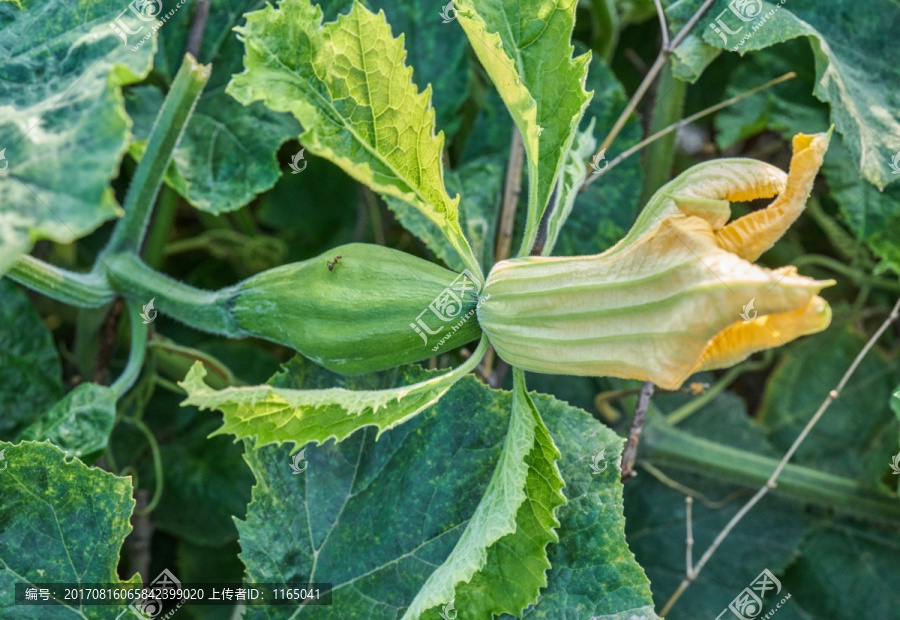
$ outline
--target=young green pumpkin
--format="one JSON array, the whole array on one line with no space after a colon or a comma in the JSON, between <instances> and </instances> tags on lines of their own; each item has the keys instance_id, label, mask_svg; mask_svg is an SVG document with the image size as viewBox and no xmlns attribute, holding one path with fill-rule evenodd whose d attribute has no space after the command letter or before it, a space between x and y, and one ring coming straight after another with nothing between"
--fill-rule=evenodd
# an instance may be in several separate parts
<instances>
[{"instance_id":1,"label":"young green pumpkin","mask_svg":"<svg viewBox=\"0 0 900 620\"><path fill-rule=\"evenodd\" d=\"M265 271L240 283L229 301L235 321L249 333L290 347L329 369L346 374L364 373L422 360L474 340L482 334L473 311L477 301L478 285L468 273L458 274L420 258L382 246L363 244L351 244L336 248L316 258Z\"/></svg>"},{"instance_id":2,"label":"young green pumpkin","mask_svg":"<svg viewBox=\"0 0 900 620\"><path fill-rule=\"evenodd\" d=\"M368 373L426 359L477 339L481 334L475 314L479 283L469 271L458 274L425 260L394 249L368 244L348 244L306 261L286 265L257 274L229 288L207 292L183 284L152 270L132 254L113 255L105 261L111 279L131 298L142 303L155 299L155 307L161 312L197 329L233 338L257 337L290 347L327 368L343 374Z\"/></svg>"}]
</instances>

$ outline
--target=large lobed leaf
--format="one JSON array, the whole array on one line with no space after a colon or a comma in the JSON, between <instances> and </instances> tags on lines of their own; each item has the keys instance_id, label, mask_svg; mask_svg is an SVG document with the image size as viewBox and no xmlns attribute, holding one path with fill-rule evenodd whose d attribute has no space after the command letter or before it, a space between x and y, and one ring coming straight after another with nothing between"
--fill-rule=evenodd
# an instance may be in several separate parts
<instances>
[{"instance_id":1,"label":"large lobed leaf","mask_svg":"<svg viewBox=\"0 0 900 620\"><path fill-rule=\"evenodd\" d=\"M4 524L0 532L0 617L34 619L100 618L112 620L121 612L115 605L91 606L21 606L14 603L15 582L80 584L119 583L116 571L120 547L131 528L129 520L134 504L130 479L117 477L101 470L88 467L77 459L67 459L65 453L50 444L25 441L14 445L0 442L0 451L4 454L6 467L0 474L0 523ZM140 584L140 577L136 575L128 583Z\"/></svg>"},{"instance_id":2,"label":"large lobed leaf","mask_svg":"<svg viewBox=\"0 0 900 620\"><path fill-rule=\"evenodd\" d=\"M430 576L403 616L405 620L419 618L429 610L449 603L465 617L491 617L495 614L508 613L518 616L528 605L534 603L539 589L547 584L545 573L550 567L545 550L547 543L559 541L553 529L559 525L554 512L566 502L561 490L564 484L556 464L560 455L526 388L522 371L516 369L509 427L499 461L484 495L452 552Z\"/></svg>"},{"instance_id":3,"label":"large lobed leaf","mask_svg":"<svg viewBox=\"0 0 900 620\"><path fill-rule=\"evenodd\" d=\"M248 581L330 581L335 587L332 607L253 607L247 618L307 618L393 620L401 617L423 588L427 577L446 561L457 546L492 483L509 431L527 430L529 409L519 410L520 422L510 422L513 394L489 389L471 376L458 382L440 401L409 422L384 433L376 442L374 429L367 429L342 442L304 449L308 466L301 476L292 473L289 450L269 445L245 454L257 481L245 521L237 521ZM538 544L490 581L473 580L487 599L505 600L507 586L520 597L516 582L529 583L531 601L537 598L536 580L551 557L552 565L538 603L525 612L525 617L618 620L654 619L648 581L625 544L618 460L623 441L584 412L546 395L532 397L562 455L558 463L570 501L556 510L558 542L551 542L545 552ZM302 361L291 369L291 376L305 389L329 387L336 378ZM548 496L540 492L542 485L533 478L528 487L526 504L553 505L552 479L546 480ZM513 536L506 536L493 546L487 558L511 558ZM459 618L489 618L485 613L466 613L465 598L458 595L453 604ZM377 384L382 390L394 386L399 378L383 375ZM520 454L528 449L527 442L516 436L509 438ZM353 388L373 387L371 378L355 377ZM410 368L408 378L422 380L431 374ZM439 618L444 605L426 611L422 618ZM601 473L593 474L592 465L598 453ZM514 511L515 501L505 507L495 506L498 512ZM516 396L523 405L524 391Z\"/></svg>"},{"instance_id":4,"label":"large lobed leaf","mask_svg":"<svg viewBox=\"0 0 900 620\"><path fill-rule=\"evenodd\" d=\"M528 164L529 184L528 225L531 232L535 233L546 208L572 142L579 122L591 96L585 89L590 53L574 58L570 41L575 19L576 0L563 0L559 2L521 2L517 0L460 0L458 17L475 51L499 92L523 138Z\"/></svg>"},{"instance_id":5,"label":"large lobed leaf","mask_svg":"<svg viewBox=\"0 0 900 620\"><path fill-rule=\"evenodd\" d=\"M64 2L57 0L31 0L21 9L11 2L0 2L0 48L5 59L0 66L0 169L0 274L5 273L18 257L29 252L36 239L49 239L66 244L88 233L120 212L108 183L116 174L128 142L129 126L121 95L121 86L142 79L149 71L152 53L152 41L133 52L110 27L124 10L123 21L134 31L139 26L149 27L131 14L120 0L99 0L92 2Z\"/></svg>"},{"instance_id":6,"label":"large lobed leaf","mask_svg":"<svg viewBox=\"0 0 900 620\"><path fill-rule=\"evenodd\" d=\"M218 409L224 412L224 424L215 434L231 433L238 438L253 438L258 446L274 443L294 442L298 447L312 441L321 443L333 438L339 441L365 426L377 426L379 434L408 420L438 400L456 382L475 367L482 357L488 343L483 338L478 348L466 362L454 370L419 382L383 389L356 390L339 387L319 390L302 389L280 386L277 374L273 385L231 387L216 392L202 381L207 372L201 363L195 363L181 385L189 395L182 405L193 405L203 409Z\"/></svg>"},{"instance_id":7,"label":"large lobed leaf","mask_svg":"<svg viewBox=\"0 0 900 620\"><path fill-rule=\"evenodd\" d=\"M894 35L900 27L900 7L891 0L872 0L862 3L851 0L833 0L823 10L823 3L815 0L792 0L779 7L777 2L761 2L761 8L754 19L742 22L729 7L730 0L718 0L676 52L676 73L683 79L694 81L708 64L724 49L737 49L741 54L800 37L808 37L815 57L817 74L814 92L817 98L830 104L832 119L852 155L859 163L858 170L869 181L880 188L900 179L890 167L894 155L900 151L900 91L895 86L900 78L900 56ZM701 0L680 0L669 9L676 25L683 23L701 5ZM718 35L713 28L718 18L735 34Z\"/></svg>"},{"instance_id":8,"label":"large lobed leaf","mask_svg":"<svg viewBox=\"0 0 900 620\"><path fill-rule=\"evenodd\" d=\"M270 6L246 16L247 24L238 30L246 43L245 72L234 76L230 87L235 96L245 102L261 100L272 110L293 113L305 129L300 141L312 152L333 161L356 179L379 192L409 202L435 222L474 271L474 259L459 226L458 198L451 199L444 186L442 161L443 133L435 134L435 112L431 105L431 88L420 93L412 80L412 70L405 65L404 37L394 38L382 12L373 14L356 1L349 13L323 25L321 8L307 0L283 0L277 9Z\"/></svg>"}]
</instances>

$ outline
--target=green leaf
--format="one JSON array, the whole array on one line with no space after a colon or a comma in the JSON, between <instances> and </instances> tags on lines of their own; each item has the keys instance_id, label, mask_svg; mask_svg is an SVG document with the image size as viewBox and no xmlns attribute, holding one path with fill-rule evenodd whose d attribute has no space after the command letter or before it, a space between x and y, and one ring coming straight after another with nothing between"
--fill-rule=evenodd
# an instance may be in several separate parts
<instances>
[{"instance_id":1,"label":"green leaf","mask_svg":"<svg viewBox=\"0 0 900 620\"><path fill-rule=\"evenodd\" d=\"M331 438L340 441L361 428L371 425L376 426L379 434L408 420L438 400L450 387L474 368L482 358L488 341L483 338L478 348L466 362L454 370L423 381L389 389L352 390L341 387L320 390L292 389L278 384L290 374L276 375L273 385L234 387L219 391L212 390L202 381L207 372L200 362L194 365L181 385L189 395L182 405L195 405L201 409L218 409L224 412L224 424L214 434L232 433L238 438L253 438L258 446L274 443L294 442L298 448L311 441L322 443Z\"/></svg>"},{"instance_id":2,"label":"green leaf","mask_svg":"<svg viewBox=\"0 0 900 620\"><path fill-rule=\"evenodd\" d=\"M115 422L117 393L110 388L92 383L85 383L78 386L22 432L18 439L40 441L46 439L66 452L67 456L80 458L103 451L107 448L109 437Z\"/></svg>"},{"instance_id":3,"label":"green leaf","mask_svg":"<svg viewBox=\"0 0 900 620\"><path fill-rule=\"evenodd\" d=\"M898 423L888 405L893 389L900 377L883 351L876 347L866 356L837 399L797 451L791 462L858 481L868 488L878 488L886 466L897 449ZM825 333L810 337L793 345L767 382L758 418L768 431L773 444L782 452L788 449L805 425L838 382L866 342L866 338L848 327L833 326Z\"/></svg>"},{"instance_id":4,"label":"green leaf","mask_svg":"<svg viewBox=\"0 0 900 620\"><path fill-rule=\"evenodd\" d=\"M504 167L498 157L491 157L470 162L459 169L447 172L447 185L452 191L461 194L460 211L461 227L476 257L482 265L488 266L493 263L493 245L501 197ZM388 196L386 202L402 225L424 242L435 255L452 269L462 271L466 266L437 225L408 203Z\"/></svg>"},{"instance_id":5,"label":"green leaf","mask_svg":"<svg viewBox=\"0 0 900 620\"><path fill-rule=\"evenodd\" d=\"M8 280L0 280L0 413L0 438L13 438L26 426L62 396L61 365L52 337L28 299L18 286Z\"/></svg>"},{"instance_id":6,"label":"green leaf","mask_svg":"<svg viewBox=\"0 0 900 620\"><path fill-rule=\"evenodd\" d=\"M234 77L229 88L243 102L262 100L272 110L293 113L306 130L299 139L311 152L335 162L354 178L380 192L409 202L437 224L473 272L479 272L458 223L458 198L451 199L444 188L442 162L443 134L434 135L434 110L430 104L431 88L420 94L405 63L404 37L393 38L383 12L375 15L356 2L350 13L322 26L322 10L308 0L284 0L277 9L270 6L246 16L247 24L238 30L245 42L244 72Z\"/></svg>"},{"instance_id":7,"label":"green leaf","mask_svg":"<svg viewBox=\"0 0 900 620\"><path fill-rule=\"evenodd\" d=\"M243 207L258 194L273 187L281 173L276 156L277 148L300 133L299 125L291 116L270 111L260 103L244 106L225 91L232 74L242 69L242 45L232 30L244 13L266 5L259 0L214 0L210 5L210 12L199 56L201 62L212 63L212 73L180 140L165 181L198 209L212 213L223 213ZM154 86L142 86L131 91L127 100L129 114L135 122L135 140L130 147L130 152L137 160L141 157L164 95ZM160 45L169 60L166 70L169 85L183 58L192 11L180 10L160 29Z\"/></svg>"},{"instance_id":8,"label":"green leaf","mask_svg":"<svg viewBox=\"0 0 900 620\"><path fill-rule=\"evenodd\" d=\"M134 53L119 38L110 27L124 11L123 21L133 30L143 25L120 0L99 0L88 3L58 2L54 0L31 0L23 11L8 2L0 3L0 46L6 59L0 67L0 99L3 103L0 121L0 235L0 274L5 273L18 257L29 252L35 241L43 238L67 244L121 213L109 185L117 170L128 141L129 127L121 96L121 86L142 79L150 69L152 46L147 44Z\"/></svg>"},{"instance_id":9,"label":"green leaf","mask_svg":"<svg viewBox=\"0 0 900 620\"><path fill-rule=\"evenodd\" d=\"M839 206L843 219L857 238L868 246L883 261L883 265L900 274L900 186L891 186L880 192L859 176L842 140L832 141L822 169L832 196Z\"/></svg>"},{"instance_id":10,"label":"green leaf","mask_svg":"<svg viewBox=\"0 0 900 620\"><path fill-rule=\"evenodd\" d=\"M676 73L683 79L695 80L699 73L722 49L746 53L799 37L808 37L816 62L816 83L814 93L818 99L831 104L831 117L864 177L880 189L899 179L890 168L892 158L900 149L900 92L894 86L900 79L900 68L894 34L900 27L900 7L890 0L876 0L860 3L849 0L834 0L823 12L821 3L814 0L793 0L781 6L775 2L762 2L760 11L753 20L743 21L729 7L729 0L717 0L676 53ZM682 0L672 6L669 12L677 29L701 4L700 0ZM727 34L718 20L737 34ZM722 30L722 35L717 34L713 26Z\"/></svg>"},{"instance_id":11,"label":"green leaf","mask_svg":"<svg viewBox=\"0 0 900 620\"><path fill-rule=\"evenodd\" d=\"M613 245L624 236L633 223L637 213L643 180L640 157L635 155L606 172L576 195L574 205L554 249L554 254L558 256L591 255L600 253ZM581 132L587 131L589 121L595 121L596 125L593 136L599 140L606 136L629 101L624 88L603 59L595 57L591 60L587 85L595 93L581 122ZM643 131L638 116L631 115L610 150L597 165L601 168L619 153L631 147L641 139ZM591 153L586 162L595 154Z\"/></svg>"},{"instance_id":12,"label":"green leaf","mask_svg":"<svg viewBox=\"0 0 900 620\"><path fill-rule=\"evenodd\" d=\"M778 131L787 141L798 133L814 133L827 132L830 125L828 106L817 100L812 93L815 82L815 73L813 56L806 41L797 39L746 55L729 74L728 85L721 98L726 99L746 92L750 85L761 84L770 79L774 79L790 71L796 72L798 77L751 96L718 112L714 117L716 131L715 140L720 149L725 149L739 141L755 136L765 131ZM839 138L833 138L829 148L830 155ZM852 163L848 161L849 166L857 173Z\"/></svg>"},{"instance_id":13,"label":"green leaf","mask_svg":"<svg viewBox=\"0 0 900 620\"><path fill-rule=\"evenodd\" d=\"M657 394L653 399L641 447L644 458L662 469L663 478L652 470L638 466L638 476L625 485L625 509L627 538L639 562L650 578L657 607L662 607L677 588L685 575L686 493L693 495L692 520L694 542L693 559L695 563L755 490L653 462L651 430L655 424L668 424L658 418L657 406L664 412L671 412L691 398L681 394ZM778 576L789 566L798 553L806 527L804 505L769 495L750 511L734 531L723 542L704 569L666 616L666 620L692 620L698 618L716 618L766 567ZM707 440L749 452L777 458L779 454L768 442L760 425L748 417L745 402L726 390L679 425L680 429ZM793 620L803 617L783 607L777 614ZM772 601L771 592L765 600L768 610Z\"/></svg>"},{"instance_id":14,"label":"green leaf","mask_svg":"<svg viewBox=\"0 0 900 620\"><path fill-rule=\"evenodd\" d=\"M14 604L15 582L35 583L48 582L80 584L120 583L116 570L122 544L131 527L129 520L134 505L130 478L120 478L96 468L90 468L77 459L68 459L64 452L47 442L39 443L25 441L14 445L0 442L7 466L0 474L0 524L0 593L0 615L11 618L100 618L112 620L121 612L115 605L89 606L22 607ZM136 574L128 583L140 585L140 577Z\"/></svg>"},{"instance_id":15,"label":"green leaf","mask_svg":"<svg viewBox=\"0 0 900 620\"><path fill-rule=\"evenodd\" d=\"M529 183L528 222L521 254L528 252L575 135L576 129L591 96L584 88L590 53L572 59L573 48L570 43L577 1L571 0L562 3L522 2L515 0L482 0L476 4L471 0L459 0L458 17L475 51L507 106L523 138L528 163Z\"/></svg>"},{"instance_id":16,"label":"green leaf","mask_svg":"<svg viewBox=\"0 0 900 620\"><path fill-rule=\"evenodd\" d=\"M900 571L896 560L900 551L900 535L895 528L872 528L851 519L822 519L811 526L795 563L782 579L784 591L791 592L791 601L802 607L804 620L811 618L889 618L896 615L900 602Z\"/></svg>"},{"instance_id":17,"label":"green leaf","mask_svg":"<svg viewBox=\"0 0 900 620\"><path fill-rule=\"evenodd\" d=\"M404 33L411 65L418 84L431 86L436 114L436 126L451 140L461 124L460 109L469 95L469 48L464 34L455 23L444 23L440 16L442 5L418 0L369 0L366 4L374 10L383 10L393 32Z\"/></svg>"},{"instance_id":18,"label":"green leaf","mask_svg":"<svg viewBox=\"0 0 900 620\"><path fill-rule=\"evenodd\" d=\"M542 252L544 256L550 255L557 242L561 231L571 213L583 183L587 176L586 161L592 158L597 143L593 136L595 119L591 119L587 128L582 132L578 132L577 139L567 154L557 191L555 195L555 204L548 219L547 230L547 238Z\"/></svg>"},{"instance_id":19,"label":"green leaf","mask_svg":"<svg viewBox=\"0 0 900 620\"><path fill-rule=\"evenodd\" d=\"M237 534L232 517L243 517L249 500L252 477L242 458L242 447L234 444L225 437L208 437L218 424L215 420L207 419L202 423L178 433L178 437L160 448L164 478L163 494L159 504L153 513L153 520L158 529L197 545L212 547L220 546L236 539ZM141 486L152 490L156 484L152 463L146 460L139 469ZM189 512L183 508L189 505L193 508Z\"/></svg>"},{"instance_id":20,"label":"green leaf","mask_svg":"<svg viewBox=\"0 0 900 620\"><path fill-rule=\"evenodd\" d=\"M404 614L404 620L422 617L427 610L452 602L455 609L465 617L489 618L502 613L518 615L530 604L536 602L540 588L547 585L545 573L550 566L546 556L546 544L559 541L554 529L560 525L553 513L566 501L561 491L564 484L556 464L560 455L532 400L526 391L523 372L515 368L510 424L500 457L487 489L453 550L441 566L432 573Z\"/></svg>"},{"instance_id":21,"label":"green leaf","mask_svg":"<svg viewBox=\"0 0 900 620\"><path fill-rule=\"evenodd\" d=\"M375 430L367 429L340 443L305 447L306 469L302 474L292 474L290 450L269 445L244 455L257 478L246 521L237 523L248 581L287 581L305 582L328 579L335 587L332 607L250 608L248 618L304 618L396 620L414 600L427 578L452 553L490 485L507 437L518 440L509 434L512 393L491 390L471 376L458 382L440 401L409 422L384 433L377 442ZM546 395L532 396L563 456L558 465L572 500L557 510L559 542L551 542L546 552L553 562L541 600L525 617L583 619L602 617L617 620L654 618L647 579L625 544L620 475L617 464L623 441L584 412ZM329 387L336 378L307 362L291 369L304 389ZM422 380L431 374L411 367L398 376L381 375L378 386L385 390L403 379ZM536 580L541 572L525 574L524 566L509 567L508 579ZM373 377L347 378L355 389L372 387ZM601 453L601 474L591 473L594 455ZM463 612L458 596L455 605L461 619L471 617ZM441 606L422 617L438 618ZM553 495L539 495L546 502Z\"/></svg>"}]
</instances>

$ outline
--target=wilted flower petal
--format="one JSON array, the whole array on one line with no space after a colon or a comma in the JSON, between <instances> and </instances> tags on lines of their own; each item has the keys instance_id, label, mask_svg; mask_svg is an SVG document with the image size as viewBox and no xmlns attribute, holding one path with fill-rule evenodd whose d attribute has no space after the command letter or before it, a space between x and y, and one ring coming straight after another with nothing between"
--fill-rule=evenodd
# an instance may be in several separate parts
<instances>
[{"instance_id":1,"label":"wilted flower petal","mask_svg":"<svg viewBox=\"0 0 900 620\"><path fill-rule=\"evenodd\" d=\"M797 337L827 328L831 311L817 293L832 283L799 276L791 266L770 271L743 258L777 239L798 216L829 139L827 135L799 136L794 141L796 151L789 176L768 165L748 160L727 160L718 173L709 163L693 168L662 189L642 213L631 232L620 243L601 255L580 257L538 257L502 261L493 267L485 287L478 319L500 356L511 364L532 371L554 374L607 375L652 381L665 388L674 389L696 371L734 364L756 351L786 343ZM728 226L729 200L749 200L780 191L779 196L760 218L747 216ZM724 248L721 233L727 230L729 240ZM662 217L647 212L652 206Z\"/></svg>"}]
</instances>

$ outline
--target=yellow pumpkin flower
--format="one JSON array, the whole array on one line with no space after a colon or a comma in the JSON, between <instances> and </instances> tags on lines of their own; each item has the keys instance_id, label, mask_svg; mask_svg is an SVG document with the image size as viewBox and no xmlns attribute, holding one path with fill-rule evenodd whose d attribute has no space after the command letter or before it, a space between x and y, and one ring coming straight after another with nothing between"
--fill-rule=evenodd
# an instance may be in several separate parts
<instances>
[{"instance_id":1,"label":"yellow pumpkin flower","mask_svg":"<svg viewBox=\"0 0 900 620\"><path fill-rule=\"evenodd\" d=\"M486 281L478 314L480 323L499 355L513 366L540 373L620 377L650 381L666 389L676 389L696 371L730 366L758 351L779 346L801 336L825 330L831 321L831 308L817 293L834 282L802 277L790 266L772 270L753 264L801 214L828 145L830 134L796 135L789 174L769 164L749 159L714 160L695 166L659 190L643 210L630 232L610 250L595 256L521 258L497 262ZM768 207L730 222L730 202L778 196Z\"/></svg>"}]
</instances>

